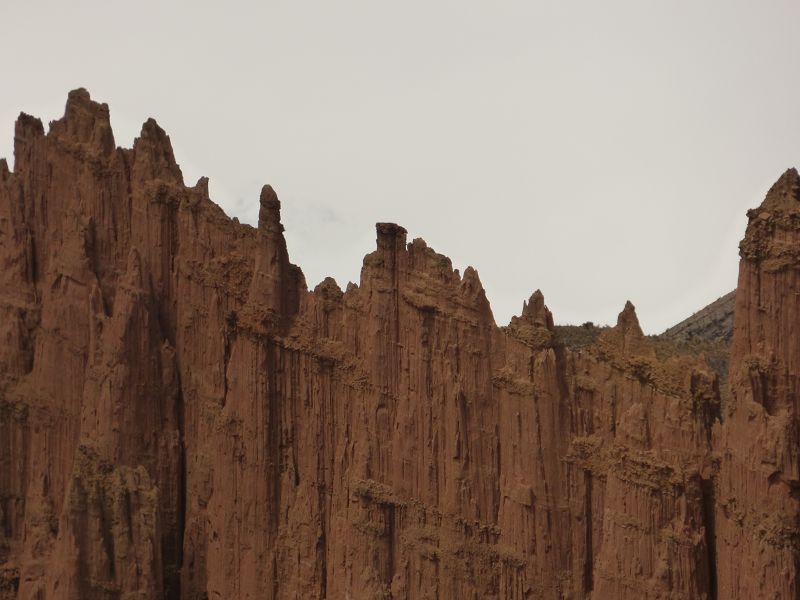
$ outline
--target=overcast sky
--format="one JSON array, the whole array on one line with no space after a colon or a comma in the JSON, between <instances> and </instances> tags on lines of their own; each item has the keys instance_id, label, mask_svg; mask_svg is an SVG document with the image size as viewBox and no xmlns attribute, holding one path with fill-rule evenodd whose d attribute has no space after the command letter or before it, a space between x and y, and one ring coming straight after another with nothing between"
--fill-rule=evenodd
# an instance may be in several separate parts
<instances>
[{"instance_id":1,"label":"overcast sky","mask_svg":"<svg viewBox=\"0 0 800 600\"><path fill-rule=\"evenodd\" d=\"M374 222L395 221L451 259L459 270L471 264L479 271L498 324L506 324L534 289L540 288L558 323L612 323L628 298L634 303L645 331L656 334L735 287L746 209L758 205L769 186L788 166L800 165L800 2L738 0L428 1L142 2L144 1L0 2L0 49L4 58L0 99L0 156L12 157L14 119L22 110L48 121L62 116L68 90L85 86L96 100L109 103L117 145L130 146L145 119L153 115L170 136L188 185L208 175L212 198L231 215L255 224L261 184L271 183L281 198L290 256L304 270L310 288L330 274L342 285L358 280L362 257L374 247Z\"/></svg>"}]
</instances>

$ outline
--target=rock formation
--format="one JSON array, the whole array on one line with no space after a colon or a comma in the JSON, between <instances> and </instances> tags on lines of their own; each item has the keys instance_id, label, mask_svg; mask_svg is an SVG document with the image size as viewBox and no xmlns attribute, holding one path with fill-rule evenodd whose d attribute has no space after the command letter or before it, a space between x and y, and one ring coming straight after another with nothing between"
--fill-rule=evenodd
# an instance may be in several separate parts
<instances>
[{"instance_id":1,"label":"rock formation","mask_svg":"<svg viewBox=\"0 0 800 600\"><path fill-rule=\"evenodd\" d=\"M798 459L797 406L800 222L797 172L787 171L752 218L744 241L731 360L731 397L721 410L719 377L700 353L667 352L640 329L633 305L626 304L616 323L575 348L565 344L541 293L536 290L507 327L497 327L476 270L455 271L450 261L395 224L378 223L376 250L364 258L360 282L343 290L329 278L309 292L301 270L289 261L276 193L264 186L257 229L230 219L209 199L206 179L186 187L166 133L150 119L131 149L116 148L107 109L80 89L69 93L65 115L46 131L39 120L22 113L15 128L15 169L0 165L0 599L246 599L503 598L519 600L796 598L798 587Z\"/></svg>"},{"instance_id":2,"label":"rock formation","mask_svg":"<svg viewBox=\"0 0 800 600\"><path fill-rule=\"evenodd\" d=\"M790 169L781 176L759 208L748 212L749 221L745 237L740 246L741 261L736 299L734 334L731 350L730 382L731 400L722 423L715 427L714 443L720 465L715 510L719 597L795 598L800 596L800 474L798 470L800 451L798 387L800 372L800 286L800 179L796 170Z\"/></svg>"}]
</instances>

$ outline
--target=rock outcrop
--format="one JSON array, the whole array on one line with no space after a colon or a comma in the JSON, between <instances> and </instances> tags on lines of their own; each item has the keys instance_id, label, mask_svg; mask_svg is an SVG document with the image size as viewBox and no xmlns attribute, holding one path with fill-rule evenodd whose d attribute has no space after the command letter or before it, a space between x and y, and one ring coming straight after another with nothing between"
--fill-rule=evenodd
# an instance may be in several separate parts
<instances>
[{"instance_id":1,"label":"rock outcrop","mask_svg":"<svg viewBox=\"0 0 800 600\"><path fill-rule=\"evenodd\" d=\"M748 212L749 221L745 237L740 246L741 261L736 299L734 333L731 351L730 381L731 399L722 424L715 427L714 439L720 462L715 513L717 542L719 597L796 598L800 592L800 473L797 468L800 455L798 380L800 373L800 286L800 177L795 169L786 171L768 193L761 207Z\"/></svg>"},{"instance_id":2,"label":"rock outcrop","mask_svg":"<svg viewBox=\"0 0 800 600\"><path fill-rule=\"evenodd\" d=\"M230 219L209 199L206 179L187 188L165 132L149 119L131 149L116 148L107 109L78 89L69 95L65 115L46 131L38 119L22 114L16 125L14 170L0 164L0 599L508 598L517 600L795 598L797 581L798 451L796 390L799 367L797 286L800 210L797 173L788 172L754 213L743 244L731 365L731 401L720 408L720 380L703 355L687 351L664 355L657 341L643 335L633 305L627 302L616 324L574 348L565 344L539 290L507 327L497 327L476 270L463 271L396 224L378 223L376 250L364 258L360 282L343 290L330 278L309 291L301 271L289 261L276 193L264 186L257 229Z\"/></svg>"}]
</instances>

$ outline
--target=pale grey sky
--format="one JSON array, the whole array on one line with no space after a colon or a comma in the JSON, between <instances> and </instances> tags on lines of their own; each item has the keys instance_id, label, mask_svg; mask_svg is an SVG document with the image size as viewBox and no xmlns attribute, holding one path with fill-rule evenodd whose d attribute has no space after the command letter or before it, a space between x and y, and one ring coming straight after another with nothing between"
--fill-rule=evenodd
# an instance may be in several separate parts
<instances>
[{"instance_id":1,"label":"pale grey sky","mask_svg":"<svg viewBox=\"0 0 800 600\"><path fill-rule=\"evenodd\" d=\"M800 2L716 0L496 1L159 2L3 0L0 6L3 93L0 97L0 156L12 157L13 123L21 109L48 121L61 116L68 90L82 86L110 107L117 145L130 146L145 119L153 115L169 134L188 184L208 175L212 198L231 215L255 223L261 184L272 183L281 198L290 256L304 270L310 288L330 274L343 286L358 279L362 256L374 247L374 222L397 221L462 268L472 264L479 272L499 325L507 323L534 289L541 288L558 323L612 323L628 298L634 303L645 331L658 333L734 287L746 209L758 204L771 183L789 166L800 165Z\"/></svg>"}]
</instances>

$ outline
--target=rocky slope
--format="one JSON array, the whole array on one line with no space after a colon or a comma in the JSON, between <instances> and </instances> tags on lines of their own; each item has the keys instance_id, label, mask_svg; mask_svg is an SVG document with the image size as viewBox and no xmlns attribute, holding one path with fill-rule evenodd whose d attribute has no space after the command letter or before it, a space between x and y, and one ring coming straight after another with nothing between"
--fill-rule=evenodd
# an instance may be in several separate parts
<instances>
[{"instance_id":1,"label":"rocky slope","mask_svg":"<svg viewBox=\"0 0 800 600\"><path fill-rule=\"evenodd\" d=\"M661 336L665 338L678 341L702 340L701 341L730 343L733 336L733 326L736 290L726 294L679 323L669 328Z\"/></svg>"},{"instance_id":2,"label":"rocky slope","mask_svg":"<svg viewBox=\"0 0 800 600\"><path fill-rule=\"evenodd\" d=\"M329 278L310 291L288 256L276 193L264 186L257 229L230 220L209 198L205 179L186 187L166 134L150 119L131 149L116 148L106 108L80 89L70 93L64 117L48 127L23 113L15 126L15 171L0 167L0 599L201 599L328 598L691 599L796 597L798 486L795 390L800 350L794 329L800 307L795 293L800 219L797 173L787 172L752 218L742 249L731 372L732 401L721 415L718 376L702 357L687 351L664 355L642 332L629 302L616 323L579 348L566 347L540 292L535 292L507 327L497 327L476 271L455 271L448 260L395 224L377 224L376 249L364 258L360 283L343 290Z\"/></svg>"}]
</instances>

